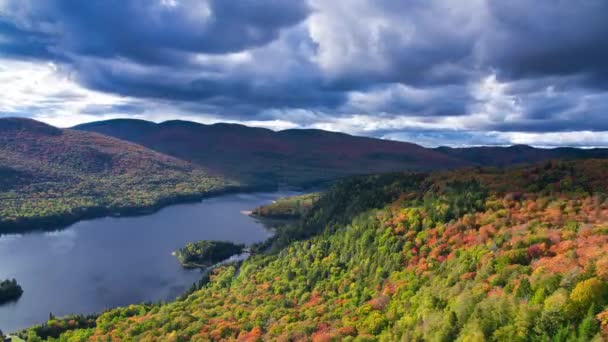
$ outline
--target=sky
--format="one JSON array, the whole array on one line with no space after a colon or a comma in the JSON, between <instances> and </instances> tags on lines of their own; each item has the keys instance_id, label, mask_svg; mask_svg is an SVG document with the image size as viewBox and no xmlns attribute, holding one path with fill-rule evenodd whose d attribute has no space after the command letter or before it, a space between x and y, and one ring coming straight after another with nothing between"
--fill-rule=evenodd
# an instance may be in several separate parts
<instances>
[{"instance_id":1,"label":"sky","mask_svg":"<svg viewBox=\"0 0 608 342\"><path fill-rule=\"evenodd\" d=\"M426 146L462 146L527 144L535 146L608 147L608 0L514 0L504 1L482 0L155 0L0 0L0 116L29 117L62 127L111 118L136 118L159 122L174 119L190 120L205 123L232 122L278 130L292 128L315 128L417 143Z\"/></svg>"}]
</instances>

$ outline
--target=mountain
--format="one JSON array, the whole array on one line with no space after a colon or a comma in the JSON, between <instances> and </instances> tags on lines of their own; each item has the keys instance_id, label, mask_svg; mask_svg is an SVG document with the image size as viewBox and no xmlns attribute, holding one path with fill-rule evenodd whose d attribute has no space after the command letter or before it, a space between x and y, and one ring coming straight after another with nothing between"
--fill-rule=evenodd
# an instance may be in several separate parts
<instances>
[{"instance_id":1,"label":"mountain","mask_svg":"<svg viewBox=\"0 0 608 342\"><path fill-rule=\"evenodd\" d=\"M514 146L500 147L488 146L461 148L440 147L435 149L437 151L473 164L487 166L506 166L525 163L532 163L554 159L602 158L608 158L608 149L602 149L598 148L592 149L582 149L566 147L554 148L549 149L537 148L525 145L512 145Z\"/></svg>"},{"instance_id":2,"label":"mountain","mask_svg":"<svg viewBox=\"0 0 608 342\"><path fill-rule=\"evenodd\" d=\"M261 189L283 185L306 186L326 183L345 176L406 170L423 171L482 165L499 166L561 158L608 157L606 149L583 150L569 148L539 149L526 146L428 149L415 144L362 137L320 130L298 129L277 131L234 124L205 125L186 121L169 121L158 124L141 120L121 119L88 123L69 129L61 129L29 119L5 118L0 121L0 232L27 227L46 227L66 224L82 218L109 214L134 213L157 208L167 203L209 195L236 186Z\"/></svg>"},{"instance_id":3,"label":"mountain","mask_svg":"<svg viewBox=\"0 0 608 342\"><path fill-rule=\"evenodd\" d=\"M578 160L574 161L554 161L514 168L472 168L432 173L398 173L355 177L339 181L322 195L295 226L294 230L317 233L298 241L292 241L275 253L258 253L242 263L224 264L214 269L196 287L176 301L163 304L142 304L113 309L92 318L80 316L55 319L20 334L32 341L49 338L62 341L96 341L117 340L150 341L523 341L606 341L608 335L608 160Z\"/></svg>"},{"instance_id":4,"label":"mountain","mask_svg":"<svg viewBox=\"0 0 608 342\"><path fill-rule=\"evenodd\" d=\"M65 224L81 218L111 213L129 212L146 208L150 209L171 201L199 196L218 190L228 185L227 181L210 175L199 166L148 149L143 146L95 133L56 128L34 120L15 118L1 118L0 126L0 232L21 227L33 227Z\"/></svg>"},{"instance_id":5,"label":"mountain","mask_svg":"<svg viewBox=\"0 0 608 342\"><path fill-rule=\"evenodd\" d=\"M443 147L432 149L409 143L355 136L340 133L309 129L292 129L275 132L271 130L224 123L208 125L185 121L169 121L158 124L141 120L115 119L78 125L74 129L84 131L95 132L140 144L154 150L203 166L218 175L228 176L237 179L243 183L258 186L274 186L278 184L299 185L310 185L350 175L376 173L406 170L424 170L447 169L466 166L504 166L522 163L530 163L559 158L608 158L608 149L585 150L571 148L541 149L528 146L455 148Z\"/></svg>"},{"instance_id":6,"label":"mountain","mask_svg":"<svg viewBox=\"0 0 608 342\"><path fill-rule=\"evenodd\" d=\"M208 125L185 121L169 121L157 124L141 120L118 119L89 123L73 127L77 130L95 132L134 142L163 153L204 166L216 174L233 177L244 183L261 186L274 186L278 184L299 185L308 185L326 181L349 175L414 169L423 170L463 166L469 163L445 154L408 143L353 136L347 134L308 129L294 129L275 132L271 130L224 123Z\"/></svg>"}]
</instances>

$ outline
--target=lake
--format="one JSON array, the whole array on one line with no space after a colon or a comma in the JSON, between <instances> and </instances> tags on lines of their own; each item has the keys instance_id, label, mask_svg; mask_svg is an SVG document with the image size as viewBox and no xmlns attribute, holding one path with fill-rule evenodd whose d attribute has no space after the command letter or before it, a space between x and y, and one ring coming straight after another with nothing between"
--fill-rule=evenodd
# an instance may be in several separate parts
<instances>
[{"instance_id":1,"label":"lake","mask_svg":"<svg viewBox=\"0 0 608 342\"><path fill-rule=\"evenodd\" d=\"M297 194L293 192L275 192L269 193L234 194L209 198L197 203L174 205L147 216L127 217L109 217L78 222L65 229L52 232L38 232L0 236L0 279L15 278L25 291L18 301L0 305L0 329L7 333L47 321L50 312L57 316L75 313L89 314L99 312L109 308L147 301L173 300L200 278L201 270L184 270L170 253L191 241L204 240L223 240L247 244L265 240L272 235L262 224L241 212L268 203L277 198Z\"/></svg>"}]
</instances>

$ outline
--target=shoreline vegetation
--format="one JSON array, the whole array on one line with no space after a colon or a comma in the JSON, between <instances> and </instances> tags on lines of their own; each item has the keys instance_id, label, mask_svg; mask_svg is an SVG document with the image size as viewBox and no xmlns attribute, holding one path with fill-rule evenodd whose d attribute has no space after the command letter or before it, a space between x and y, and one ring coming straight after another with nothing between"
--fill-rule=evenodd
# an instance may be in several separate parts
<instances>
[{"instance_id":1,"label":"shoreline vegetation","mask_svg":"<svg viewBox=\"0 0 608 342\"><path fill-rule=\"evenodd\" d=\"M0 305L10 302L18 300L22 295L24 291L20 285L19 285L15 279L8 279L0 282Z\"/></svg>"},{"instance_id":2,"label":"shoreline vegetation","mask_svg":"<svg viewBox=\"0 0 608 342\"><path fill-rule=\"evenodd\" d=\"M204 269L227 259L235 255L243 253L245 249L245 245L241 244L237 244L227 241L218 241L202 240L197 242L189 242L184 247L179 249L173 253L184 268L200 268Z\"/></svg>"},{"instance_id":3,"label":"shoreline vegetation","mask_svg":"<svg viewBox=\"0 0 608 342\"><path fill-rule=\"evenodd\" d=\"M313 235L317 232L318 227L313 227L316 223L316 219L312 217L308 217L310 212L317 206L324 193L319 191L315 191L298 195L280 198L269 204L260 206L248 212L243 212L259 221L275 233L267 239L251 246L251 253L267 253L271 254L278 251L293 241Z\"/></svg>"},{"instance_id":4,"label":"shoreline vegetation","mask_svg":"<svg viewBox=\"0 0 608 342\"><path fill-rule=\"evenodd\" d=\"M14 234L38 231L51 231L64 229L80 221L106 217L132 217L152 214L168 206L180 204L194 203L209 198L238 193L249 193L267 191L275 191L279 189L275 188L252 186L241 186L235 185L196 194L184 194L171 196L159 199L156 203L149 205L122 207L104 207L96 206L76 208L68 213L43 217L24 217L17 220L4 220L0 219L0 236L6 234Z\"/></svg>"},{"instance_id":5,"label":"shoreline vegetation","mask_svg":"<svg viewBox=\"0 0 608 342\"><path fill-rule=\"evenodd\" d=\"M271 251L270 247L275 244L276 234L285 235L290 232L296 222L309 212L322 195L321 191L279 198L271 203L248 210L244 210L239 213L255 218L268 229L273 231L273 236L249 247L228 242L221 241L203 240L194 243L190 242L184 247L172 253L184 268L202 268L205 274L197 284L195 284L180 297L183 297L201 288L209 281L208 276L215 268L229 263L238 269L243 260L230 261L232 257L247 253L252 255ZM212 254L216 257L210 258L205 257ZM191 258L195 258L199 261L188 260ZM200 258L207 258L201 263Z\"/></svg>"},{"instance_id":6,"label":"shoreline vegetation","mask_svg":"<svg viewBox=\"0 0 608 342\"><path fill-rule=\"evenodd\" d=\"M239 269L244 260L229 260L233 257L245 253L253 253L274 240L274 235L250 248L245 245L222 241L203 240L189 244L171 254L177 258L181 266L188 269L200 268L203 272L201 278L179 296L176 300L184 300L191 294L201 289L211 281L211 276L217 268L230 266ZM281 225L292 224L308 212L321 196L321 191L299 195L279 198L272 203L249 210L242 210L241 214L250 216L259 220L270 229L276 232L282 232ZM57 338L63 333L70 330L95 328L97 319L101 314L117 308L107 310L102 313L69 315L62 317L56 317L51 314L48 321L17 332L17 336L34 339L39 338L45 340L49 338ZM192 199L193 202L201 199L233 193L243 193L261 191L280 190L255 187L231 187L215 193L209 193L202 197ZM134 212L96 216L90 218L125 215L133 216L150 214L173 204L188 203L183 201L174 202L146 210L145 208L138 212ZM162 303L146 303L145 305L150 307L162 305ZM124 309L130 314L134 304Z\"/></svg>"},{"instance_id":7,"label":"shoreline vegetation","mask_svg":"<svg viewBox=\"0 0 608 342\"><path fill-rule=\"evenodd\" d=\"M25 341L37 341L46 340L52 338L59 338L59 336L67 331L79 329L90 329L96 327L96 320L102 314L90 314L84 315L80 314L76 315L72 314L61 317L57 317L51 313L49 313L49 320L43 323L35 325L27 329L16 332L12 335L13 339L19 338ZM128 308L124 310L128 312ZM104 313L108 311L107 309Z\"/></svg>"},{"instance_id":8,"label":"shoreline vegetation","mask_svg":"<svg viewBox=\"0 0 608 342\"><path fill-rule=\"evenodd\" d=\"M309 212L321 196L321 192L313 192L300 195L286 197L277 199L271 204L260 206L247 213L251 216L259 219L282 220L296 220L302 218L305 214Z\"/></svg>"},{"instance_id":9,"label":"shoreline vegetation","mask_svg":"<svg viewBox=\"0 0 608 342\"><path fill-rule=\"evenodd\" d=\"M242 244L237 244L227 241L202 240L197 242L189 242L183 247L172 253L184 268L195 268L208 269L212 268L219 263L226 261L235 256L244 253L254 253L260 251L260 246L264 246L273 240L274 235L267 239L256 244L249 248ZM260 206L250 210L244 210L239 213L258 219L262 224L275 233L282 234L285 229L281 226L293 224L310 210L320 197L322 193L316 192L299 195L284 197L276 200L269 204Z\"/></svg>"}]
</instances>

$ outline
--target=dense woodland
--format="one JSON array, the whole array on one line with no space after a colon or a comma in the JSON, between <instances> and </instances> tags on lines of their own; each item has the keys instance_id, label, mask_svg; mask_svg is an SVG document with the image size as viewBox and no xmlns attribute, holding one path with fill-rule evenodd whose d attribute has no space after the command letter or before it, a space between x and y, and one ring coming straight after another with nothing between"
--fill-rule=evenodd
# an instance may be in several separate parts
<instances>
[{"instance_id":1,"label":"dense woodland","mask_svg":"<svg viewBox=\"0 0 608 342\"><path fill-rule=\"evenodd\" d=\"M224 241L216 241L202 240L200 241L187 243L184 247L177 250L175 254L183 267L190 268L207 267L224 260L234 255L242 253L245 246L240 244L236 244Z\"/></svg>"},{"instance_id":2,"label":"dense woodland","mask_svg":"<svg viewBox=\"0 0 608 342\"><path fill-rule=\"evenodd\" d=\"M194 199L224 190L237 184L211 175L200 167L147 149L141 146L98 134L60 129L28 119L0 119L0 233L36 228L54 228L84 218L109 214L145 212L176 201Z\"/></svg>"},{"instance_id":3,"label":"dense woodland","mask_svg":"<svg viewBox=\"0 0 608 342\"><path fill-rule=\"evenodd\" d=\"M563 158L608 158L608 149L580 149L570 148L540 149L522 145L506 147L441 148L427 148L411 143L381 139L376 139L314 129L290 129L276 132L268 129L221 123L209 125L179 120L156 123L142 120L124 119L115 119L81 124L73 129L99 133L139 144L154 150L180 159L189 161L250 186L274 187L278 185L305 186L323 185L345 176L411 170L425 171L470 166L504 166Z\"/></svg>"},{"instance_id":4,"label":"dense woodland","mask_svg":"<svg viewBox=\"0 0 608 342\"><path fill-rule=\"evenodd\" d=\"M11 301L17 300L23 294L23 290L21 286L17 283L16 279L8 279L6 280L0 281L0 305L5 303Z\"/></svg>"},{"instance_id":5,"label":"dense woodland","mask_svg":"<svg viewBox=\"0 0 608 342\"><path fill-rule=\"evenodd\" d=\"M257 341L266 340L289 341L398 341L601 341L608 338L608 179L608 160L585 160L574 162L552 162L506 170L478 168L430 174L395 174L354 178L340 182L326 192L313 208L297 225L298 239L269 253L255 255L240 265L228 265L215 269L201 288L172 303L160 305L134 305L105 312L96 319L94 327L66 331L57 338L62 341L197 341L220 340ZM21 333L32 341L40 340L34 328Z\"/></svg>"},{"instance_id":6,"label":"dense woodland","mask_svg":"<svg viewBox=\"0 0 608 342\"><path fill-rule=\"evenodd\" d=\"M292 196L279 199L270 204L258 207L253 210L251 214L255 217L270 219L298 219L308 213L321 196L320 193L308 193L302 195Z\"/></svg>"},{"instance_id":7,"label":"dense woodland","mask_svg":"<svg viewBox=\"0 0 608 342\"><path fill-rule=\"evenodd\" d=\"M345 176L411 169L424 169L465 166L471 163L414 144L394 141L353 136L341 133L310 129L293 129L276 132L268 129L221 123L209 125L179 120L156 123L141 120L115 119L84 124L74 127L75 130L95 132L133 142L149 148L205 167L250 186L273 188L283 185L302 187L321 185Z\"/></svg>"}]
</instances>

